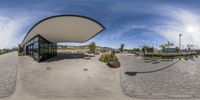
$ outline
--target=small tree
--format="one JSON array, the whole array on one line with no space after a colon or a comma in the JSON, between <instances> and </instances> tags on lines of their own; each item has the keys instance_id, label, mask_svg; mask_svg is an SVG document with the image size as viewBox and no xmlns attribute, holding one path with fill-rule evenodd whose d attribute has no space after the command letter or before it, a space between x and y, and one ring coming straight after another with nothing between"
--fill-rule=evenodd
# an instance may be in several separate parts
<instances>
[{"instance_id":1,"label":"small tree","mask_svg":"<svg viewBox=\"0 0 200 100\"><path fill-rule=\"evenodd\" d=\"M181 52L179 47L175 47L176 49L176 53L180 53Z\"/></svg>"},{"instance_id":2,"label":"small tree","mask_svg":"<svg viewBox=\"0 0 200 100\"><path fill-rule=\"evenodd\" d=\"M165 45L160 45L160 47L162 50L162 52L165 52Z\"/></svg>"},{"instance_id":3,"label":"small tree","mask_svg":"<svg viewBox=\"0 0 200 100\"><path fill-rule=\"evenodd\" d=\"M119 50L121 52L123 52L124 46L126 45L122 44L121 43Z\"/></svg>"},{"instance_id":4,"label":"small tree","mask_svg":"<svg viewBox=\"0 0 200 100\"><path fill-rule=\"evenodd\" d=\"M193 47L193 45L188 44L187 47L189 52L191 52L191 51Z\"/></svg>"},{"instance_id":5,"label":"small tree","mask_svg":"<svg viewBox=\"0 0 200 100\"><path fill-rule=\"evenodd\" d=\"M91 43L90 43L88 47L90 51L90 52L95 53L96 48L96 44L97 43L93 42Z\"/></svg>"},{"instance_id":6,"label":"small tree","mask_svg":"<svg viewBox=\"0 0 200 100\"><path fill-rule=\"evenodd\" d=\"M142 48L142 52L146 52L148 48L151 48L147 45L143 45Z\"/></svg>"},{"instance_id":7,"label":"small tree","mask_svg":"<svg viewBox=\"0 0 200 100\"><path fill-rule=\"evenodd\" d=\"M141 50L138 48L136 48L136 51L139 52Z\"/></svg>"}]
</instances>

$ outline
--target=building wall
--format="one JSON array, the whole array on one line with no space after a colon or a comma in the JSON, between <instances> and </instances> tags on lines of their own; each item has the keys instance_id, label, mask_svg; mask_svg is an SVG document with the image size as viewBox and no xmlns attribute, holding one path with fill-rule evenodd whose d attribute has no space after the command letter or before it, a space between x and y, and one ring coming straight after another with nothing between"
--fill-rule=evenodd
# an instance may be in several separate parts
<instances>
[{"instance_id":1,"label":"building wall","mask_svg":"<svg viewBox=\"0 0 200 100\"><path fill-rule=\"evenodd\" d=\"M177 53L176 48L165 48L165 53L176 53L176 51Z\"/></svg>"},{"instance_id":2,"label":"building wall","mask_svg":"<svg viewBox=\"0 0 200 100\"><path fill-rule=\"evenodd\" d=\"M56 55L57 53L57 45L56 43L52 43L47 40L39 35L36 36L31 39L31 40L26 43L24 47L24 51L25 55L27 55L31 57L35 60L39 62L43 60L47 59Z\"/></svg>"}]
</instances>

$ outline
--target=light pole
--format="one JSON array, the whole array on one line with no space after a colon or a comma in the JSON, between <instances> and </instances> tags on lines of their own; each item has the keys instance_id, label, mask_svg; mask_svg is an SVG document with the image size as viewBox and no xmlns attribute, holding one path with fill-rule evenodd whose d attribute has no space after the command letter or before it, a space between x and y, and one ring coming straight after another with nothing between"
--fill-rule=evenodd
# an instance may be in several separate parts
<instances>
[{"instance_id":1,"label":"light pole","mask_svg":"<svg viewBox=\"0 0 200 100\"><path fill-rule=\"evenodd\" d=\"M181 51L181 38L182 34L179 34L179 47Z\"/></svg>"},{"instance_id":2,"label":"light pole","mask_svg":"<svg viewBox=\"0 0 200 100\"><path fill-rule=\"evenodd\" d=\"M181 60L181 38L182 34L179 34L179 44L180 52L180 56L179 60Z\"/></svg>"},{"instance_id":3,"label":"light pole","mask_svg":"<svg viewBox=\"0 0 200 100\"><path fill-rule=\"evenodd\" d=\"M196 51L197 49L197 43L196 45Z\"/></svg>"}]
</instances>

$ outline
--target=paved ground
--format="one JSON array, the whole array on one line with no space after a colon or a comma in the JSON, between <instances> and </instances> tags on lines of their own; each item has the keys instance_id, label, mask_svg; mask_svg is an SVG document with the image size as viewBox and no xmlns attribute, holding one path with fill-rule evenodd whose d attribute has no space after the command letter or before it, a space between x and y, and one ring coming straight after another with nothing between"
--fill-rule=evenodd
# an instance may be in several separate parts
<instances>
[{"instance_id":1,"label":"paved ground","mask_svg":"<svg viewBox=\"0 0 200 100\"><path fill-rule=\"evenodd\" d=\"M173 62L167 63L157 64L154 66L139 66L142 60L133 56L127 56L120 55L120 59L122 62L123 67L116 69L112 69L106 66L105 64L98 61L98 57L94 57L89 60L83 59L84 56L80 55L60 55L55 58L45 62L39 63L32 60L32 58L26 56L22 57L17 57L17 52L13 52L0 56L1 67L0 70L1 74L0 79L1 86L0 91L1 95L6 96L12 93L13 89L14 90L13 94L7 97L0 98L0 100L95 100L136 100L137 97L148 98L169 98L192 97L198 97L200 85L200 78L198 74L200 70L196 64L199 64L199 60L195 62L189 61L186 62L182 61L177 62L175 65L154 73L137 73L135 76L132 72L146 72L159 68L163 68L163 65L167 65ZM16 68L18 65L17 82L15 89L14 88L16 80ZM121 91L120 82L121 81L122 91L123 89L124 93ZM11 64L13 66L6 67ZM11 91L8 93L3 91ZM88 71L84 71L85 68ZM130 72L125 74L124 72ZM133 98L129 97L130 96L134 97ZM120 70L121 76L119 73ZM128 97L125 94L129 95ZM119 75L121 79L120 81Z\"/></svg>"},{"instance_id":2,"label":"paved ground","mask_svg":"<svg viewBox=\"0 0 200 100\"><path fill-rule=\"evenodd\" d=\"M17 76L16 72L17 62L17 57L16 53L12 53L14 52L11 53L0 55L0 97L4 97L9 95L12 94L12 93L14 90L16 83L16 74Z\"/></svg>"},{"instance_id":3,"label":"paved ground","mask_svg":"<svg viewBox=\"0 0 200 100\"><path fill-rule=\"evenodd\" d=\"M47 62L38 63L32 60L32 58L26 56L22 57L18 57L18 64L19 62L17 82L15 92L11 95L0 100L120 100L124 99L129 100L133 100L132 98L127 96L121 91L119 75L119 69L112 69L106 66L105 64L98 61L98 57L94 57L89 60L83 59L84 56L80 55L59 55L53 59L49 60L51 62L45 61ZM16 52L9 55L16 56ZM88 71L84 71L85 68Z\"/></svg>"},{"instance_id":4,"label":"paved ground","mask_svg":"<svg viewBox=\"0 0 200 100\"><path fill-rule=\"evenodd\" d=\"M134 56L135 55L119 55L121 62L122 60L121 81L121 85L124 92L126 94L132 97L145 98L199 98L200 96L200 60L199 58L194 61L188 61L182 60L175 62L176 61L170 62L162 62L158 64L147 63L146 64L142 58ZM157 69L161 69L162 70L157 70Z\"/></svg>"}]
</instances>

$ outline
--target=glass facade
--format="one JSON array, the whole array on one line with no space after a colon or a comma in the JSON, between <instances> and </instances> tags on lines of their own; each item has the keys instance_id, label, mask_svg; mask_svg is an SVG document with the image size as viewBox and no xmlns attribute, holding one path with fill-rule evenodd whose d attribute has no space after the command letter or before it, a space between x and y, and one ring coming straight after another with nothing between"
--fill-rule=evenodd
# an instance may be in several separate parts
<instances>
[{"instance_id":1,"label":"glass facade","mask_svg":"<svg viewBox=\"0 0 200 100\"><path fill-rule=\"evenodd\" d=\"M52 43L45 39L41 36L37 35L39 36L36 36L30 40L30 41L25 44L24 49L25 54L31 57L35 60L39 62L43 60L47 59L56 55L57 53L57 45L56 43Z\"/></svg>"}]
</instances>

